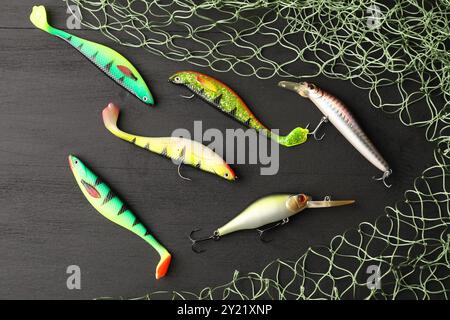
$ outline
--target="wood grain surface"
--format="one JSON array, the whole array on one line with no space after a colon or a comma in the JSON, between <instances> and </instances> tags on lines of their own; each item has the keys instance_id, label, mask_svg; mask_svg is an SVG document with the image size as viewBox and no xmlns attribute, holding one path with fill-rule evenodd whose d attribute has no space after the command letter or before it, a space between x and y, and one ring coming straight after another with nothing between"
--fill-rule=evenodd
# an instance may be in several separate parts
<instances>
[{"instance_id":1,"label":"wood grain surface","mask_svg":"<svg viewBox=\"0 0 450 320\"><path fill-rule=\"evenodd\" d=\"M223 132L228 128L241 128L239 124L199 100L186 100L179 97L184 91L166 81L174 71L193 68L190 64L172 62L143 50L122 47L103 37L98 31L72 30L74 34L110 46L129 58L147 81L156 98L156 108L149 108L115 84L67 44L34 28L28 18L32 6L41 3L47 5L52 25L64 29L67 16L63 1L25 1L4 2L0 16L0 298L87 299L104 296L135 297L156 290L181 290L198 291L203 287L223 284L231 279L234 269L241 272L258 271L275 258L296 259L311 245L326 244L335 235L384 214L384 207L395 203L413 183L413 179L432 163L433 146L424 140L424 129L408 128L400 123L395 115L389 116L370 106L367 91L359 90L349 82L319 78L313 80L322 88L338 95L351 109L364 129L394 170L391 190L370 179L379 173L330 125L325 128L326 138L320 142L312 140L297 148L280 148L280 170L276 176L260 176L260 165L233 165L240 178L234 184L191 168L183 168L183 174L191 178L191 182L180 179L173 163L115 138L102 126L101 111L111 100L122 107L120 126L126 131L149 136L168 136L177 128L193 129L194 120L202 120L203 129L216 128ZM205 246L207 251L201 254L192 253L187 235L194 228L201 227L206 234L222 225L259 197L278 192L306 192L319 199L329 194L333 199L352 198L358 200L355 206L303 212L284 227L271 233L272 243L262 243L254 231L237 233ZM67 163L68 153L76 154L106 180L173 254L173 263L167 277L158 281L153 278L157 257L147 244L129 232L107 221L93 209L78 190ZM285 133L296 126L317 123L322 116L312 103L276 86L279 79L263 80L239 77L232 73L221 74L205 69L194 69L219 78L237 91L264 123ZM81 267L81 290L68 290L66 269L70 264Z\"/></svg>"}]
</instances>

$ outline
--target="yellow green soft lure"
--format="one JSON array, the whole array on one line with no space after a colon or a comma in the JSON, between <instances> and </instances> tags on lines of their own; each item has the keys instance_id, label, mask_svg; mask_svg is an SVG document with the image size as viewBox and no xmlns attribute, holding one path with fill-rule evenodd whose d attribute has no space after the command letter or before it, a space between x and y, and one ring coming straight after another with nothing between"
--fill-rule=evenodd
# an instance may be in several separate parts
<instances>
[{"instance_id":1,"label":"yellow green soft lure","mask_svg":"<svg viewBox=\"0 0 450 320\"><path fill-rule=\"evenodd\" d=\"M127 133L121 130L117 127L117 123L120 111L112 102L103 110L102 114L105 127L113 134L117 137L147 150L175 160L179 166L179 170L182 163L192 166L199 169L219 176L227 180L232 181L236 179L236 175L229 165L224 161L222 157L209 148L198 142L189 139L178 137L147 137L139 136ZM180 170L178 172L181 178L187 179L180 175Z\"/></svg>"},{"instance_id":2,"label":"yellow green soft lure","mask_svg":"<svg viewBox=\"0 0 450 320\"><path fill-rule=\"evenodd\" d=\"M117 52L112 49L94 42L86 40L50 26L47 20L47 15L45 7L41 5L33 7L30 17L31 22L38 28L50 34L60 38L67 42L75 48L117 83L148 105L153 105L154 101L153 97L145 82L142 77L136 69L127 59Z\"/></svg>"},{"instance_id":3,"label":"yellow green soft lure","mask_svg":"<svg viewBox=\"0 0 450 320\"><path fill-rule=\"evenodd\" d=\"M207 75L193 71L180 71L171 76L168 80L172 83L185 86L194 94L187 98L191 98L196 95L226 114L249 127L270 138L280 144L289 147L298 145L306 142L309 131L305 128L298 127L294 129L286 136L281 136L274 133L260 122L240 97L230 88L222 82Z\"/></svg>"},{"instance_id":4,"label":"yellow green soft lure","mask_svg":"<svg viewBox=\"0 0 450 320\"><path fill-rule=\"evenodd\" d=\"M149 232L139 219L135 216L101 179L86 166L76 156L69 155L68 159L71 170L81 191L93 207L106 218L134 233L143 239L153 247L157 251L160 256L160 260L157 266L155 275L157 280L164 277L169 267L171 260L171 255Z\"/></svg>"}]
</instances>

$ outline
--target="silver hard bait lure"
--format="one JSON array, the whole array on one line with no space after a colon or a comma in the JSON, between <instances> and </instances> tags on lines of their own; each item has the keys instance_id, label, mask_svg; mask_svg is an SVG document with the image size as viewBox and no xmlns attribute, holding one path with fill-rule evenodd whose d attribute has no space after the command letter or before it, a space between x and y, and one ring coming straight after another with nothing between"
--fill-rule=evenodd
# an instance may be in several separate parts
<instances>
[{"instance_id":1,"label":"silver hard bait lure","mask_svg":"<svg viewBox=\"0 0 450 320\"><path fill-rule=\"evenodd\" d=\"M311 133L317 140L321 140L324 135L318 138L317 132L322 123L331 122L344 137L370 162L376 167L383 172L381 177L374 179L383 181L384 185L389 188L391 185L386 184L386 179L391 175L392 171L387 163L367 136L362 130L344 103L337 98L319 88L313 84L305 82L298 83L286 81L281 81L278 85L283 88L296 92L303 97L309 98L319 109L324 115L318 125Z\"/></svg>"},{"instance_id":2,"label":"silver hard bait lure","mask_svg":"<svg viewBox=\"0 0 450 320\"><path fill-rule=\"evenodd\" d=\"M328 196L322 201L313 201L310 195L303 194L277 194L264 197L254 202L238 215L226 224L214 231L211 236L199 239L194 239L193 234L200 229L193 230L189 237L192 243L192 250L197 253L203 252L197 247L197 243L209 240L219 240L222 236L243 230L255 229L259 232L261 240L263 240L263 234L267 231L287 223L290 217L295 215L309 208L325 208L353 204L355 200L343 200L331 201ZM272 225L263 229L259 228L272 224Z\"/></svg>"}]
</instances>

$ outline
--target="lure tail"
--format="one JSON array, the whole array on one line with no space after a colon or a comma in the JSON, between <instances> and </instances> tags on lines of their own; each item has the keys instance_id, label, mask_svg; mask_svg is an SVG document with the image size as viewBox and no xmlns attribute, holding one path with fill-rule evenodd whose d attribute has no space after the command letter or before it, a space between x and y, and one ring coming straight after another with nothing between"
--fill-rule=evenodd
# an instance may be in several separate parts
<instances>
[{"instance_id":1,"label":"lure tail","mask_svg":"<svg viewBox=\"0 0 450 320\"><path fill-rule=\"evenodd\" d=\"M47 15L47 13L45 7L41 5L42 6L34 6L31 13L30 18L31 22L38 28L46 32L50 32L52 27L48 24Z\"/></svg>"},{"instance_id":2,"label":"lure tail","mask_svg":"<svg viewBox=\"0 0 450 320\"><path fill-rule=\"evenodd\" d=\"M303 143L306 142L308 136L309 130L304 128L298 127L294 129L287 135L285 136L280 136L273 133L271 133L271 138L281 145L288 147L295 146Z\"/></svg>"}]
</instances>

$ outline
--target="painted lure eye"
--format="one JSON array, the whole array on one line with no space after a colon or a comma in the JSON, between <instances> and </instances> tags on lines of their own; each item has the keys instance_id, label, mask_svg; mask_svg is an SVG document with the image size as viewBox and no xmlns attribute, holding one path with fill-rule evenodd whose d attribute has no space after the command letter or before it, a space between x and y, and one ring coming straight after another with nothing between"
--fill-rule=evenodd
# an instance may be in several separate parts
<instances>
[{"instance_id":1,"label":"painted lure eye","mask_svg":"<svg viewBox=\"0 0 450 320\"><path fill-rule=\"evenodd\" d=\"M224 176L225 177L227 178L229 175L228 173L225 173Z\"/></svg>"},{"instance_id":2,"label":"painted lure eye","mask_svg":"<svg viewBox=\"0 0 450 320\"><path fill-rule=\"evenodd\" d=\"M148 100L148 99L145 95L143 98L144 103L145 102L149 101Z\"/></svg>"},{"instance_id":3,"label":"painted lure eye","mask_svg":"<svg viewBox=\"0 0 450 320\"><path fill-rule=\"evenodd\" d=\"M181 81L181 78L178 76L174 78L174 81L178 83L182 82Z\"/></svg>"}]
</instances>

